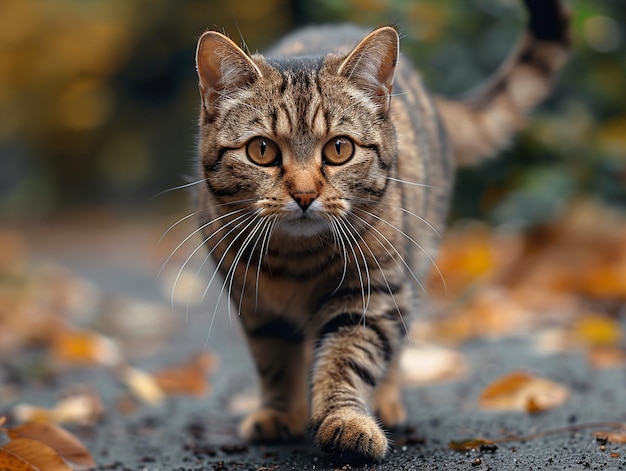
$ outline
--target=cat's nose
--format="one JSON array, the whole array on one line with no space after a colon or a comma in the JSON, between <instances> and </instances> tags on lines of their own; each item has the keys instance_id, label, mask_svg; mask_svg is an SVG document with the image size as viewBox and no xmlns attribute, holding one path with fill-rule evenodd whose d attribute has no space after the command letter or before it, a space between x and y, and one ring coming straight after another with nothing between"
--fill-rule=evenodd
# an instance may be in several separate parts
<instances>
[{"instance_id":1,"label":"cat's nose","mask_svg":"<svg viewBox=\"0 0 626 471\"><path fill-rule=\"evenodd\" d=\"M308 191L306 192L295 192L291 194L293 198L298 204L305 213L308 208L319 195L316 191Z\"/></svg>"}]
</instances>

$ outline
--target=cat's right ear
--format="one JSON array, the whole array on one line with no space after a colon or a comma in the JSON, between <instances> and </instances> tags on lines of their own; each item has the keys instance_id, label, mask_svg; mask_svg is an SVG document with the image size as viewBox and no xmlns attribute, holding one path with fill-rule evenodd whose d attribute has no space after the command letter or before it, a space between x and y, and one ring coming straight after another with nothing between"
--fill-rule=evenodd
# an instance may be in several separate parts
<instances>
[{"instance_id":1,"label":"cat's right ear","mask_svg":"<svg viewBox=\"0 0 626 471\"><path fill-rule=\"evenodd\" d=\"M221 96L245 87L261 77L261 72L254 62L231 40L223 34L213 31L208 31L201 36L198 42L196 53L196 66L199 79L199 87L203 105L207 112L211 111L216 100Z\"/></svg>"}]
</instances>

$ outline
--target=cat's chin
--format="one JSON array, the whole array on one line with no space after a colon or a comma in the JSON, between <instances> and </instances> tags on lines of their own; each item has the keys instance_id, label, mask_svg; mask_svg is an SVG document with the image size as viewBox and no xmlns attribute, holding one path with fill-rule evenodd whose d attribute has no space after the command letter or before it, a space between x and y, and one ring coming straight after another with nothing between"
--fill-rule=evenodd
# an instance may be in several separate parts
<instances>
[{"instance_id":1,"label":"cat's chin","mask_svg":"<svg viewBox=\"0 0 626 471\"><path fill-rule=\"evenodd\" d=\"M277 226L275 230L287 236L301 238L305 238L318 236L320 234L329 230L328 222L320 218L316 218L300 217L299 219L291 218L283 219Z\"/></svg>"}]
</instances>

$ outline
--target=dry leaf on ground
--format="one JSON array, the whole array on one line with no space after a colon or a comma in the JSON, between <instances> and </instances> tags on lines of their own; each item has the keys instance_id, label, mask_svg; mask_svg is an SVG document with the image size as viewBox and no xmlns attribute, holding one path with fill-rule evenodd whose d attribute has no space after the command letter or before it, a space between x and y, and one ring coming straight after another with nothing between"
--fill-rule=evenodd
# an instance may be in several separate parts
<instances>
[{"instance_id":1,"label":"dry leaf on ground","mask_svg":"<svg viewBox=\"0 0 626 471\"><path fill-rule=\"evenodd\" d=\"M623 368L626 364L626 353L624 350L617 347L596 347L588 350L587 355L589 364L595 368Z\"/></svg>"},{"instance_id":2,"label":"dry leaf on ground","mask_svg":"<svg viewBox=\"0 0 626 471\"><path fill-rule=\"evenodd\" d=\"M524 371L514 371L494 381L485 388L479 398L479 404L482 409L491 410L514 410L532 413L541 412L561 405L566 402L569 397L569 390L564 386L547 379L536 376Z\"/></svg>"},{"instance_id":3,"label":"dry leaf on ground","mask_svg":"<svg viewBox=\"0 0 626 471\"><path fill-rule=\"evenodd\" d=\"M216 361L214 356L206 352L194 356L193 358L182 364L160 370L154 376L157 385L167 394L180 394L203 395L209 391L209 385L206 377L208 373L214 366Z\"/></svg>"},{"instance_id":4,"label":"dry leaf on ground","mask_svg":"<svg viewBox=\"0 0 626 471\"><path fill-rule=\"evenodd\" d=\"M18 438L0 446L0 469L14 471L72 471L72 469L55 450L43 443L37 440L26 438Z\"/></svg>"},{"instance_id":5,"label":"dry leaf on ground","mask_svg":"<svg viewBox=\"0 0 626 471\"><path fill-rule=\"evenodd\" d=\"M609 442L617 444L626 444L626 430L622 430L618 431L598 431L594 433L595 437L599 439L607 440Z\"/></svg>"},{"instance_id":6,"label":"dry leaf on ground","mask_svg":"<svg viewBox=\"0 0 626 471\"><path fill-rule=\"evenodd\" d=\"M160 405L165 398L165 393L159 385L153 375L140 369L128 366L123 366L117 370L120 376L135 396L146 403L153 405Z\"/></svg>"},{"instance_id":7,"label":"dry leaf on ground","mask_svg":"<svg viewBox=\"0 0 626 471\"><path fill-rule=\"evenodd\" d=\"M70 463L73 469L85 469L97 466L91 455L84 445L74 435L62 428L52 423L26 423L16 427L6 429L7 434L13 441L22 438L32 439L46 444L65 460Z\"/></svg>"},{"instance_id":8,"label":"dry leaf on ground","mask_svg":"<svg viewBox=\"0 0 626 471\"><path fill-rule=\"evenodd\" d=\"M62 399L51 409L25 404L19 404L14 407L12 411L13 416L20 422L40 422L73 423L83 425L92 425L103 415L103 406L100 397L95 391L87 389L82 389L77 392L68 395Z\"/></svg>"},{"instance_id":9,"label":"dry leaf on ground","mask_svg":"<svg viewBox=\"0 0 626 471\"><path fill-rule=\"evenodd\" d=\"M408 347L403 350L400 355L400 367L404 382L410 384L427 384L458 379L467 373L467 364L463 355L455 351L442 348L432 347Z\"/></svg>"},{"instance_id":10,"label":"dry leaf on ground","mask_svg":"<svg viewBox=\"0 0 626 471\"><path fill-rule=\"evenodd\" d=\"M60 332L54 336L52 347L52 353L55 359L65 363L83 365L88 364L95 365L114 366L120 364L124 358L116 342L112 339L95 332L86 330L66 330Z\"/></svg>"}]
</instances>

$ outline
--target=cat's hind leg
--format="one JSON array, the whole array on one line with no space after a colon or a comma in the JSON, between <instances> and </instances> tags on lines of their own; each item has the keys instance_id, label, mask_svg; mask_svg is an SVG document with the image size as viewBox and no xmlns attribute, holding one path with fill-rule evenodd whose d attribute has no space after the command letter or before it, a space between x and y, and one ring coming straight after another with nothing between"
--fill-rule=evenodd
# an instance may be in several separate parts
<instances>
[{"instance_id":1,"label":"cat's hind leg","mask_svg":"<svg viewBox=\"0 0 626 471\"><path fill-rule=\"evenodd\" d=\"M402 425L406 420L406 410L403 403L401 395L401 375L399 369L399 356L396 355L389 368L387 374L384 379L374 392L374 409L376 414L380 419L385 427L389 429Z\"/></svg>"},{"instance_id":2,"label":"cat's hind leg","mask_svg":"<svg viewBox=\"0 0 626 471\"><path fill-rule=\"evenodd\" d=\"M247 441L253 443L274 443L291 441L300 439L304 436L308 419L308 362L307 347L303 337L286 321L275 319L246 330L250 348L259 376L261 391L261 407L246 417L240 425L240 435Z\"/></svg>"}]
</instances>

